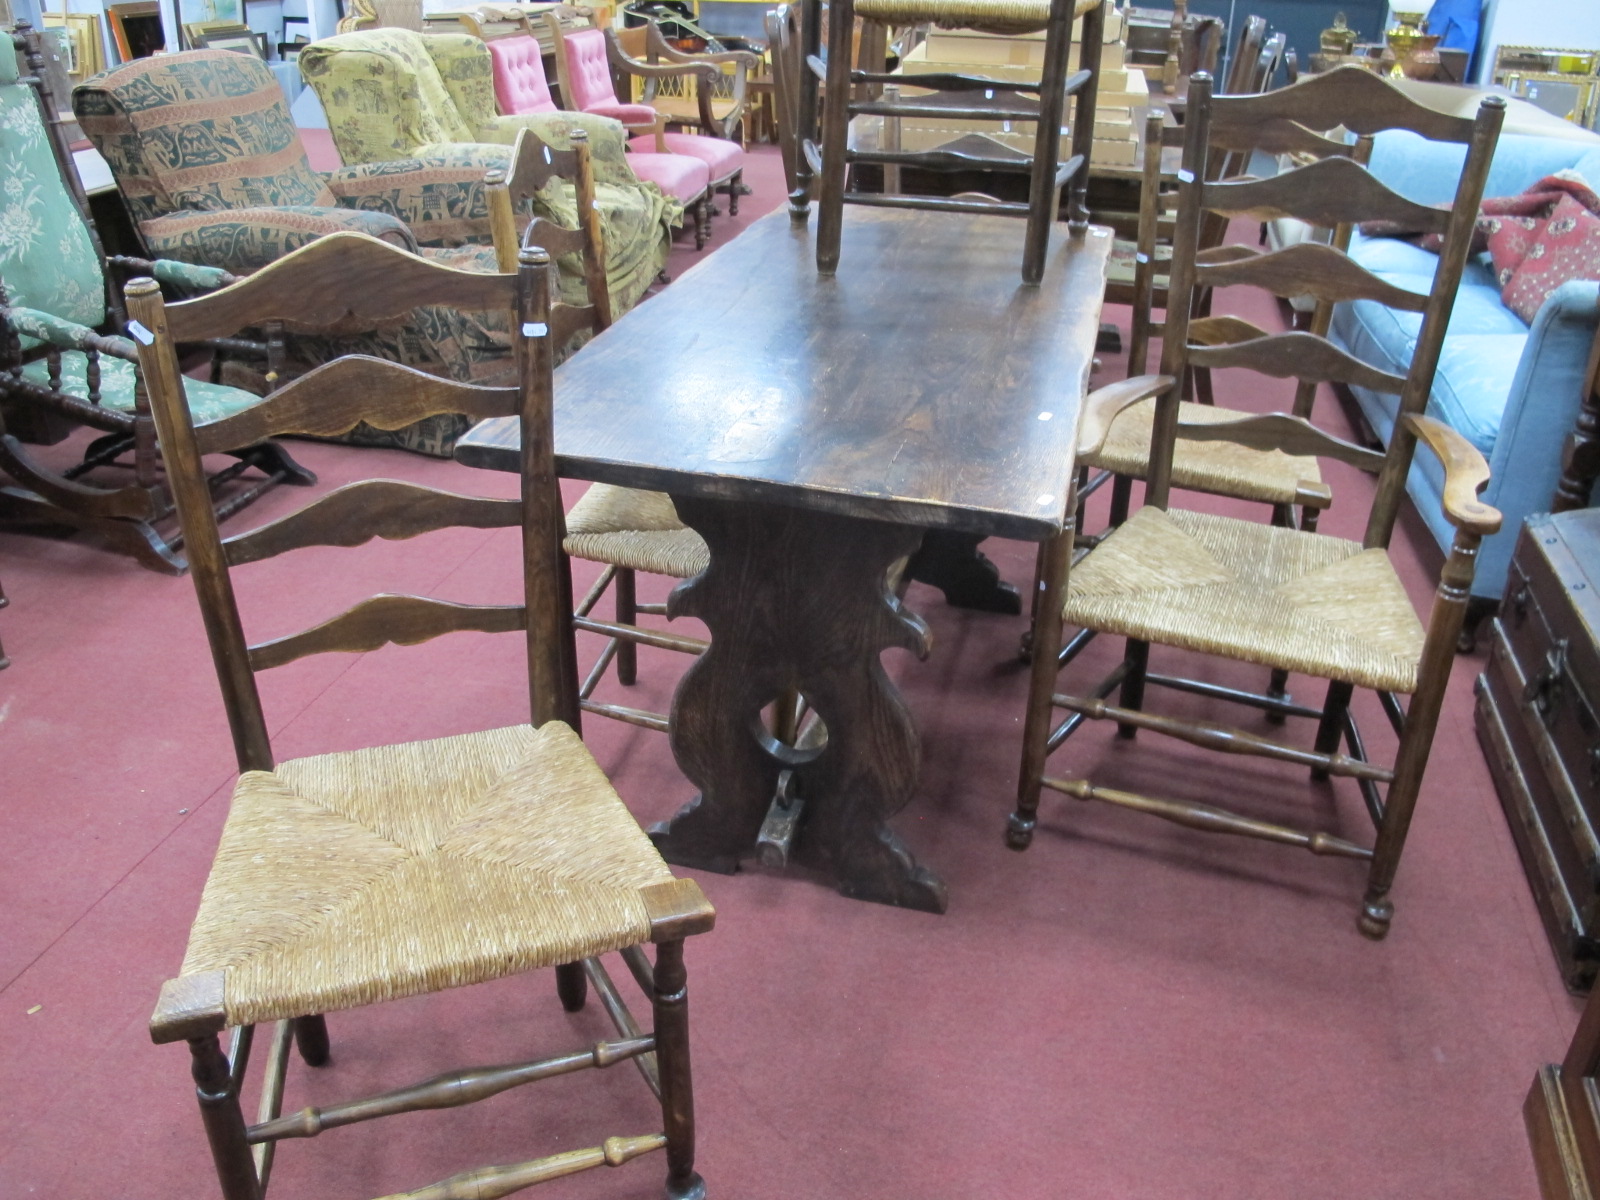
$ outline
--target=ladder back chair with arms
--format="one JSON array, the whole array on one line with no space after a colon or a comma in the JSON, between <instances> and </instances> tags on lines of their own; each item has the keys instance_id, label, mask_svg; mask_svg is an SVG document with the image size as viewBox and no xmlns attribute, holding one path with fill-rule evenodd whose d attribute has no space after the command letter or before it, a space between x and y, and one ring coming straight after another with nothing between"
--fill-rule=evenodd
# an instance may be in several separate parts
<instances>
[{"instance_id":1,"label":"ladder back chair with arms","mask_svg":"<svg viewBox=\"0 0 1600 1200\"><path fill-rule=\"evenodd\" d=\"M664 614L665 604L639 604L636 599L637 570L681 579L696 575L710 563L704 539L679 521L670 498L663 494L598 483L592 484L567 515L563 548L569 556L599 563L605 568L573 611L577 627L607 637L606 646L578 690L582 711L665 732L669 722L665 715L593 699L596 689L614 662L618 683L631 686L637 679L637 644L642 643L698 655L705 647L703 640L638 627L639 612ZM518 139L507 174L491 173L488 190L498 252L505 263L514 263L519 253L516 224L529 200L551 178L575 178L582 212L586 193L591 190L585 143L575 133L573 152L553 151L529 131ZM588 221L581 230L570 230L536 217L522 234L522 248L540 248L552 254L582 255L594 334L611 325L602 236L597 219ZM612 591L616 620L604 623L591 615L608 589Z\"/></svg>"},{"instance_id":2,"label":"ladder back chair with arms","mask_svg":"<svg viewBox=\"0 0 1600 1200\"><path fill-rule=\"evenodd\" d=\"M1024 283L1035 284L1042 278L1050 229L1057 217L1062 189L1070 183L1070 218L1073 235L1081 235L1088 223L1087 184L1104 21L1104 0L831 0L828 6L827 63L819 57L822 0L804 0L806 68L826 85L821 148L809 142L801 149L820 177L816 255L820 273L833 274L838 266L844 203L1026 216L1022 271ZM858 97L855 87L904 83L904 77L877 70L855 70L840 48L850 45L856 16L885 27L933 21L942 27L979 29L1008 35L1046 31L1044 59L1038 82L1002 82L976 73L919 74L915 84L936 94L912 98ZM848 126L853 115L896 117L936 116L954 120L1022 120L1036 123L1034 153L1022 157L997 146L994 154L975 154L948 148L923 151L848 148ZM848 167L858 162L947 172L975 170L1025 175L1029 178L1029 201L998 203L985 198L846 193ZM817 87L808 81L801 91L799 127L806 138L816 126ZM1068 96L1076 97L1071 127L1071 154L1061 163L1060 146ZM1074 19L1081 20L1080 68L1068 75Z\"/></svg>"},{"instance_id":3,"label":"ladder back chair with arms","mask_svg":"<svg viewBox=\"0 0 1600 1200\"><path fill-rule=\"evenodd\" d=\"M703 1196L696 1173L683 938L710 929L715 915L692 880L675 880L580 741L569 578L560 548L561 508L552 447L551 345L593 316L549 301L549 257L528 252L515 275L466 273L419 259L359 234L331 234L212 297L166 307L149 280L128 287L161 434L170 455L196 586L242 771L179 975L164 986L150 1026L155 1042L187 1041L203 1121L226 1200L260 1200L278 1142L381 1116L468 1103L528 1082L632 1059L661 1101L661 1129L607 1140L600 1146L457 1175L406 1196L502 1196L532 1184L665 1148L669 1198ZM322 651L360 652L463 630L523 633L532 723L469 734L280 761L273 756L255 673ZM328 1061L325 1013L519 974L545 965L556 968L557 992L569 1012L582 1006L590 982L599 990L619 1037L545 1060L447 1073L373 1096L282 1116L279 1109L291 1041L313 1067ZM379 478L350 484L273 523L223 542L218 535L199 468L201 455L268 430L325 436L364 420L384 428L451 411L521 419L521 498L487 500ZM268 320L346 328L390 320L423 303L513 313L518 385L498 388L447 381L386 361L357 355L335 360L279 389L259 409L200 431L187 418L175 341ZM519 528L525 603L476 607L409 595L375 595L312 629L249 646L234 597L235 568L307 546L352 547L457 526ZM258 1120L247 1125L239 1101L255 1027L275 1021ZM654 1009L654 1032L641 1031L596 955L618 950ZM235 1030L229 1053L218 1040ZM653 965L641 946L656 943Z\"/></svg>"},{"instance_id":4,"label":"ladder back chair with arms","mask_svg":"<svg viewBox=\"0 0 1600 1200\"><path fill-rule=\"evenodd\" d=\"M1317 514L1332 504L1332 494L1313 459L1258 450L1245 445L1180 439L1175 449L1171 486L1271 504L1275 523L1291 525L1298 506L1302 528L1315 529ZM1369 135L1350 143L1329 136L1349 111L1353 121L1381 95L1406 103L1397 89L1357 67L1327 72L1317 90L1319 110L1291 123L1303 131L1295 152L1306 161L1342 155L1364 166L1372 144ZM1153 320L1154 308L1168 310L1172 259L1159 256L1158 233L1169 206L1159 198L1141 208L1137 263L1133 283L1129 373L1144 371L1152 337L1164 337L1168 323ZM1154 403L1150 402L1118 415L1103 445L1079 459L1083 468L1109 472L1116 477L1111 508L1112 526L1126 517L1132 481L1148 478ZM1281 106L1285 113L1303 112L1303 94L1293 87L1259 94L1258 108L1266 116L1252 128L1233 131L1226 146L1214 139L1204 159L1206 180L1213 183L1240 177L1255 151L1272 152L1279 127L1269 115ZM1189 343L1213 345L1260 336L1260 331L1234 317L1210 317L1211 288L1194 287L1186 327ZM1204 213L1194 245L1194 262L1215 264L1252 251L1224 245L1229 222L1222 214ZM1188 374L1199 383L1202 402L1182 401L1179 419L1186 421L1229 421L1241 414L1210 403L1210 369L1191 361ZM1331 320L1334 298L1320 297L1308 331L1323 337ZM1292 412L1309 419L1316 393L1315 381L1299 383ZM1354 226L1346 220L1333 227L1330 241L1342 257ZM1146 135L1165 144L1182 144L1183 128L1157 130L1151 120ZM1144 172L1147 183L1158 177L1157 150L1147 145ZM1104 482L1098 477L1088 491Z\"/></svg>"},{"instance_id":5,"label":"ladder back chair with arms","mask_svg":"<svg viewBox=\"0 0 1600 1200\"><path fill-rule=\"evenodd\" d=\"M1357 135L1397 127L1467 145L1466 163L1451 212L1427 208L1389 191L1349 157L1332 156L1271 179L1206 182L1200 174L1208 141L1225 147L1265 136L1287 150L1307 145L1333 81L1324 75L1272 96L1212 99L1204 76L1192 80L1163 375L1145 504L1073 566L1071 501L1066 533L1047 548L1016 806L1006 838L1018 850L1031 842L1042 787L1085 800L1099 800L1202 830L1259 838L1370 864L1359 926L1370 938L1384 937L1392 918L1391 887L1425 769L1454 654L1479 542L1499 527L1500 514L1477 499L1489 473L1482 456L1458 434L1423 414L1504 111L1500 98L1486 98L1474 119L1449 116L1413 103L1361 72L1370 82L1368 104L1345 106L1342 120ZM1333 775L1356 780L1377 832L1373 847L1195 802L1155 797L1046 774L1046 757L1086 719L1114 719L1125 737L1146 729L1201 746L1308 766L1314 780ZM1172 508L1173 446L1179 439L1210 438L1338 461L1378 475L1362 541ZM1266 288L1273 294L1372 299L1421 316L1415 355L1406 377L1379 372L1309 332L1252 333L1213 347L1189 337L1190 302L1196 288L1236 284ZM1189 364L1247 369L1278 379L1365 382L1400 395L1403 419L1385 455L1344 442L1287 413L1216 423L1182 421L1175 381ZM1366 272L1329 246L1307 243L1269 254L1247 246L1214 262L1195 263L1193 250L1205 209L1248 220L1280 212L1327 228L1348 220L1404 218L1444 237L1440 261L1430 292L1412 294ZM1421 625L1386 551L1419 440L1446 473L1446 510L1458 530L1426 626ZM1148 660L1154 644L1326 679L1328 696L1320 710L1199 680L1154 674ZM1147 683L1318 722L1310 750L1223 725L1146 713ZM1057 692L1056 673L1101 631L1128 639L1122 663L1090 691L1074 695ZM1399 740L1392 767L1370 762L1348 706L1356 685L1375 689ZM1079 446L1092 451L1131 396L1098 395L1086 407ZM1080 630L1063 648L1063 624ZM1070 713L1056 728L1054 709Z\"/></svg>"}]
</instances>

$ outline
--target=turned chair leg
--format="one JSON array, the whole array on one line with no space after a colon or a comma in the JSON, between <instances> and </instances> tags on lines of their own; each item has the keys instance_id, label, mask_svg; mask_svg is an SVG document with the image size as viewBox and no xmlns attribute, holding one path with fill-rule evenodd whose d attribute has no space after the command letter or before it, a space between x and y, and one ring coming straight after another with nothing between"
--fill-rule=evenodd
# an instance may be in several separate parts
<instances>
[{"instance_id":1,"label":"turned chair leg","mask_svg":"<svg viewBox=\"0 0 1600 1200\"><path fill-rule=\"evenodd\" d=\"M729 201L728 212L730 217L738 216L739 200L743 186L741 169L732 175L728 192Z\"/></svg>"},{"instance_id":2,"label":"turned chair leg","mask_svg":"<svg viewBox=\"0 0 1600 1200\"><path fill-rule=\"evenodd\" d=\"M659 943L656 949L652 1002L664 1132L667 1139L668 1174L665 1189L668 1200L703 1200L706 1185L694 1169L695 1131L689 1036L687 983L682 940Z\"/></svg>"},{"instance_id":3,"label":"turned chair leg","mask_svg":"<svg viewBox=\"0 0 1600 1200\"><path fill-rule=\"evenodd\" d=\"M0 669L3 669L9 665L9 659L4 653L3 643L0 643ZM9 601L5 595L2 588L0 588L0 609L4 609L9 605Z\"/></svg>"},{"instance_id":4,"label":"turned chair leg","mask_svg":"<svg viewBox=\"0 0 1600 1200\"><path fill-rule=\"evenodd\" d=\"M324 1015L316 1014L294 1019L293 1031L297 1049L303 1062L312 1067L326 1066L330 1059L330 1044Z\"/></svg>"},{"instance_id":5,"label":"turned chair leg","mask_svg":"<svg viewBox=\"0 0 1600 1200\"><path fill-rule=\"evenodd\" d=\"M1069 506L1066 526L1062 534L1044 544L1039 573L1044 588L1037 588L1029 692L1025 718L1022 764L1019 775L1017 805L1007 822L1006 843L1010 849L1022 851L1030 845L1035 826L1054 713L1052 701L1058 670L1057 662L1062 639L1062 610L1075 533L1074 506Z\"/></svg>"},{"instance_id":6,"label":"turned chair leg","mask_svg":"<svg viewBox=\"0 0 1600 1200\"><path fill-rule=\"evenodd\" d=\"M819 273L830 276L836 272L840 255L843 200L847 170L846 158L849 111L851 53L854 28L853 0L831 0L829 7L827 74L822 124L821 175L818 199L818 228L815 254Z\"/></svg>"},{"instance_id":7,"label":"turned chair leg","mask_svg":"<svg viewBox=\"0 0 1600 1200\"><path fill-rule=\"evenodd\" d=\"M230 1064L215 1035L189 1039L192 1075L196 1088L196 1095L218 1176L224 1200L260 1200L261 1192L252 1152L246 1137L246 1127L231 1076Z\"/></svg>"},{"instance_id":8,"label":"turned chair leg","mask_svg":"<svg viewBox=\"0 0 1600 1200\"><path fill-rule=\"evenodd\" d=\"M584 964L580 961L556 966L557 993L563 1008L566 1012L574 1013L582 1010L586 1004L588 984Z\"/></svg>"},{"instance_id":9,"label":"turned chair leg","mask_svg":"<svg viewBox=\"0 0 1600 1200\"><path fill-rule=\"evenodd\" d=\"M1121 707L1134 710L1142 710L1148 669L1149 643L1129 638L1126 643L1124 658L1126 670L1119 692L1119 702ZM1134 725L1119 724L1117 737L1131 740L1136 735L1137 729Z\"/></svg>"},{"instance_id":10,"label":"turned chair leg","mask_svg":"<svg viewBox=\"0 0 1600 1200\"><path fill-rule=\"evenodd\" d=\"M1330 754L1338 750L1344 727L1344 717L1353 693L1353 684L1335 680L1330 681L1313 748L1320 754ZM1309 774L1314 781L1327 781L1330 773L1319 768L1313 768Z\"/></svg>"},{"instance_id":11,"label":"turned chair leg","mask_svg":"<svg viewBox=\"0 0 1600 1200\"><path fill-rule=\"evenodd\" d=\"M636 574L633 569L618 567L613 582L615 619L618 624L631 626L637 624ZM619 640L617 644L616 669L618 682L624 685L634 685L637 675L637 645L631 641Z\"/></svg>"}]
</instances>

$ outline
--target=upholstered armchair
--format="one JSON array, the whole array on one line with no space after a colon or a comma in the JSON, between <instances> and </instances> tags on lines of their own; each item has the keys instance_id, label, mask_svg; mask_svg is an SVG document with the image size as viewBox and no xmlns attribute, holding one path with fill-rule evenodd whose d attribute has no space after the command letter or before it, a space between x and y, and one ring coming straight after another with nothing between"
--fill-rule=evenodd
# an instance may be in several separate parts
<instances>
[{"instance_id":1,"label":"upholstered armchair","mask_svg":"<svg viewBox=\"0 0 1600 1200\"><path fill-rule=\"evenodd\" d=\"M313 170L287 110L283 92L264 64L246 55L222 51L196 51L132 61L75 87L73 110L110 165L137 229L151 253L243 274L266 265L315 238L339 231L363 232L460 269L496 272L483 177L504 158L496 147L447 147L424 157L361 163L324 175ZM350 341L292 333L286 340L285 368L292 374L356 349L456 379L493 382L510 371L508 314L438 310L417 310L412 323ZM362 429L349 440L447 456L466 419L449 418L390 433Z\"/></svg>"},{"instance_id":2,"label":"upholstered armchair","mask_svg":"<svg viewBox=\"0 0 1600 1200\"><path fill-rule=\"evenodd\" d=\"M134 61L93 78L73 89L73 107L80 123L111 166L135 224L150 251L237 271L255 270L318 235L345 230L365 232L409 249L458 247L491 240L481 178L497 162L458 149L401 163L391 153L378 163L347 156L348 165L326 176L312 170L276 80L262 63L248 56L221 51L195 51ZM471 267L472 254L453 256L453 265Z\"/></svg>"},{"instance_id":3,"label":"upholstered armchair","mask_svg":"<svg viewBox=\"0 0 1600 1200\"><path fill-rule=\"evenodd\" d=\"M503 171L516 135L525 127L559 150L569 147L569 131L582 128L589 136L603 221L611 295L619 313L634 305L665 264L671 229L682 220L682 206L654 185L641 181L629 167L622 128L614 121L577 113L536 113L503 117L497 112L490 52L483 40L459 34L424 34L386 27L341 35L308 45L300 54L301 73L323 103L335 144L346 161L378 162L405 157L424 157L469 148L486 158L496 152L503 156L496 164ZM542 193L535 212L569 227L576 227L576 203L571 185L557 182Z\"/></svg>"}]
</instances>

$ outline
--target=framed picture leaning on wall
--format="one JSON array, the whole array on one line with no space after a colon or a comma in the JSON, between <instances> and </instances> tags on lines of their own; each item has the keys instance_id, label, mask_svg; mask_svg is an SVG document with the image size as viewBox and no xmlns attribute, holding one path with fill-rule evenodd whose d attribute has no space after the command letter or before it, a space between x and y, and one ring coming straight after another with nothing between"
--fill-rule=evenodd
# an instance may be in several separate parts
<instances>
[{"instance_id":1,"label":"framed picture leaning on wall","mask_svg":"<svg viewBox=\"0 0 1600 1200\"><path fill-rule=\"evenodd\" d=\"M106 11L114 42L123 63L150 56L166 48L158 0L134 0L134 2L108 5Z\"/></svg>"}]
</instances>

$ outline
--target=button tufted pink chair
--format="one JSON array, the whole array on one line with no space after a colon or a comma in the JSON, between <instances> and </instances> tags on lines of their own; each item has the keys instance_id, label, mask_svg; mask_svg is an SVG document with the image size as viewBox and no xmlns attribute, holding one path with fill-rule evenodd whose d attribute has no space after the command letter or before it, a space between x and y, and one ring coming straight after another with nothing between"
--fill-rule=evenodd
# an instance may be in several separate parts
<instances>
[{"instance_id":1,"label":"button tufted pink chair","mask_svg":"<svg viewBox=\"0 0 1600 1200\"><path fill-rule=\"evenodd\" d=\"M742 192L743 147L726 135L727 125L714 125L723 136L664 131L665 116L652 105L621 102L616 94L612 68L653 81L661 77L692 76L708 93L719 74L714 62L690 62L680 54L671 63L643 62L627 54L615 31L594 29L564 30L553 13L545 19L554 41L562 95L568 107L584 112L615 117L628 128L651 131L630 139L630 150L664 152L696 158L707 166L710 191L727 193L730 213L737 214L739 197ZM623 36L638 39L654 34L651 40L639 43L653 51L662 41L654 24L623 32ZM718 60L730 58L757 60L747 53L739 55L694 56Z\"/></svg>"},{"instance_id":2,"label":"button tufted pink chair","mask_svg":"<svg viewBox=\"0 0 1600 1200\"><path fill-rule=\"evenodd\" d=\"M657 115L647 106L612 103L610 112L600 105L579 110L629 123L627 117L648 114L647 127L655 131L654 135L629 140L628 164L640 179L657 185L663 192L681 202L693 218L697 249L702 248L710 232L710 169L701 158L678 151L661 141ZM503 116L558 111L545 74L540 45L532 35L495 39L487 43L492 62L496 99ZM593 72L568 72L573 94L594 95L579 80L589 80ZM599 30L582 30L579 34L594 34L599 41L603 72L605 45ZM608 72L604 77L604 94L616 101Z\"/></svg>"}]
</instances>

